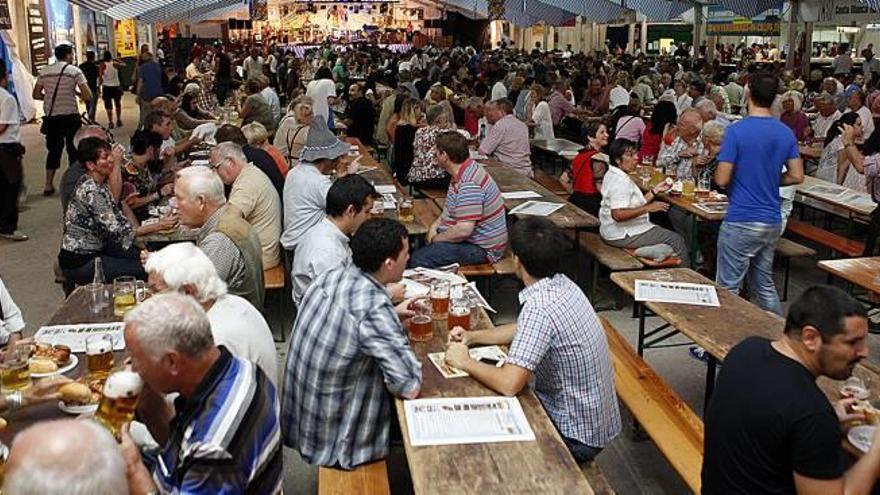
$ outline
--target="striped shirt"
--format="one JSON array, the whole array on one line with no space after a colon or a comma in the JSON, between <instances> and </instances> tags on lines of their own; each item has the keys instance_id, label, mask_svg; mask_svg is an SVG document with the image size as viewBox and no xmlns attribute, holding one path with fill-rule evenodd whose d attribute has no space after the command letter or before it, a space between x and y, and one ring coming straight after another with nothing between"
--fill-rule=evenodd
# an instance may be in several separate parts
<instances>
[{"instance_id":1,"label":"striped shirt","mask_svg":"<svg viewBox=\"0 0 880 495\"><path fill-rule=\"evenodd\" d=\"M490 261L494 263L501 259L506 251L508 239L504 203L498 186L481 165L469 158L459 169L449 186L445 206L442 213L438 233L444 232L459 222L476 222L472 235L465 241L486 249Z\"/></svg>"},{"instance_id":2,"label":"striped shirt","mask_svg":"<svg viewBox=\"0 0 880 495\"><path fill-rule=\"evenodd\" d=\"M48 116L79 114L77 102L76 89L78 85L86 85L87 81L84 74L76 65L63 62L57 62L43 68L37 80L44 87L44 113ZM55 102L53 107L53 97L57 85L59 85ZM63 75L61 72L63 67Z\"/></svg>"},{"instance_id":3,"label":"striped shirt","mask_svg":"<svg viewBox=\"0 0 880 495\"><path fill-rule=\"evenodd\" d=\"M602 327L590 302L578 286L562 273L551 277L541 279L519 293L519 302L524 305L517 321L517 330L506 362L529 370L535 374L534 387L537 395L557 428L563 436L597 448L604 448L621 430L621 421L614 383L614 375L608 346Z\"/></svg>"},{"instance_id":4,"label":"striped shirt","mask_svg":"<svg viewBox=\"0 0 880 495\"><path fill-rule=\"evenodd\" d=\"M176 416L172 419L168 441L158 458L152 476L160 493L177 494L281 494L283 477L278 404L275 388L266 376L254 363L233 357L225 347L219 346L220 356L212 366L191 397L175 399Z\"/></svg>"},{"instance_id":5,"label":"striped shirt","mask_svg":"<svg viewBox=\"0 0 880 495\"><path fill-rule=\"evenodd\" d=\"M318 276L305 292L288 349L282 398L284 443L298 451L308 463L324 466L335 466L347 469L387 456L392 412L391 394L402 396L418 391L421 385L421 364L413 352L386 290L374 277L355 266L336 268Z\"/></svg>"}]
</instances>

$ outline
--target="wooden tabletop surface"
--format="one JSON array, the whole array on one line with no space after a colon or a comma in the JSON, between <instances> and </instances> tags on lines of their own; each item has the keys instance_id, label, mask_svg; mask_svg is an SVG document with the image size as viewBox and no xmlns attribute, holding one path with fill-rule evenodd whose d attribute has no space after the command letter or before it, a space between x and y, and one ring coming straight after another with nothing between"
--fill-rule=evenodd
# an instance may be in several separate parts
<instances>
[{"instance_id":1,"label":"wooden tabletop surface","mask_svg":"<svg viewBox=\"0 0 880 495\"><path fill-rule=\"evenodd\" d=\"M547 494L594 494L592 489L565 445L547 414L533 392L528 389L517 396L536 438L536 441L414 447L410 443L407 427L403 400L396 399L397 415L403 432L404 444L410 470L414 492L419 495L427 494L478 493L488 494L536 493ZM494 396L500 395L469 377L445 379L427 357L427 353L442 352L446 347L446 322L435 322L434 338L428 342L413 342L413 349L422 363L423 381L419 398ZM482 309L472 328L479 329L491 328L492 323Z\"/></svg>"},{"instance_id":2,"label":"wooden tabletop surface","mask_svg":"<svg viewBox=\"0 0 880 495\"><path fill-rule=\"evenodd\" d=\"M689 197L679 194L676 195L665 193L660 195L658 199L667 203L677 206L698 217L698 219L709 222L718 222L723 221L726 212L720 213L712 213L697 207L700 202L719 202L711 197L701 201L694 197ZM635 172L628 174L631 180L644 192L650 191L649 184L642 181Z\"/></svg>"},{"instance_id":3,"label":"wooden tabletop surface","mask_svg":"<svg viewBox=\"0 0 880 495\"><path fill-rule=\"evenodd\" d=\"M564 207L554 212L547 218L560 228L567 229L581 229L598 227L599 223L597 218L564 200L535 181L507 167L499 165L495 160L481 160L486 170L496 183L502 192L525 191L534 191L542 197L535 200L564 204ZM519 199L504 199L505 206L508 211L529 200Z\"/></svg>"},{"instance_id":4,"label":"wooden tabletop surface","mask_svg":"<svg viewBox=\"0 0 880 495\"><path fill-rule=\"evenodd\" d=\"M554 138L556 139L542 140L535 139L530 141L530 144L535 147L542 150L554 153L567 152L578 152L585 147L584 146L569 140L560 138Z\"/></svg>"},{"instance_id":5,"label":"wooden tabletop surface","mask_svg":"<svg viewBox=\"0 0 880 495\"><path fill-rule=\"evenodd\" d=\"M138 236L137 240L144 243L161 244L168 244L182 242L196 242L200 229L192 229L181 226L169 233L159 233L161 232Z\"/></svg>"},{"instance_id":6,"label":"wooden tabletop surface","mask_svg":"<svg viewBox=\"0 0 880 495\"><path fill-rule=\"evenodd\" d=\"M802 195L844 209L852 214L862 216L869 216L875 208L875 205L869 194L862 192L810 176L805 176L803 182L797 186L797 192ZM832 188L836 188L842 191L839 195L821 193L812 189L816 186L824 186Z\"/></svg>"},{"instance_id":7,"label":"wooden tabletop surface","mask_svg":"<svg viewBox=\"0 0 880 495\"><path fill-rule=\"evenodd\" d=\"M819 268L844 280L852 283L867 290L880 293L880 261L880 257L863 257L859 258L823 260L818 262Z\"/></svg>"},{"instance_id":8,"label":"wooden tabletop surface","mask_svg":"<svg viewBox=\"0 0 880 495\"><path fill-rule=\"evenodd\" d=\"M732 347L748 337L757 336L772 340L780 338L784 328L784 319L761 309L748 301L726 290L716 286L721 307L712 307L678 304L649 302L643 303L661 318L670 324L722 362ZM654 273L663 271L672 275L672 281L715 285L712 281L692 270L684 268L611 273L611 280L632 297L635 292L635 279L655 280ZM864 361L854 369L854 375L863 378L871 389L873 398L880 397L880 368L872 362ZM841 383L827 378L820 378L817 383L829 399L834 402L840 398L839 390Z\"/></svg>"},{"instance_id":9,"label":"wooden tabletop surface","mask_svg":"<svg viewBox=\"0 0 880 495\"><path fill-rule=\"evenodd\" d=\"M398 201L405 199L412 201L413 198L409 195L393 177L385 165L375 160L364 145L357 138L346 138L347 141L358 146L360 155L359 163L365 167L374 167L374 169L366 172L360 173L361 176L375 185L394 185L397 190L395 196ZM406 228L409 235L414 236L419 236L427 234L429 226L425 225L416 218L411 222L401 222ZM397 219L397 214L395 213L393 218Z\"/></svg>"}]
</instances>

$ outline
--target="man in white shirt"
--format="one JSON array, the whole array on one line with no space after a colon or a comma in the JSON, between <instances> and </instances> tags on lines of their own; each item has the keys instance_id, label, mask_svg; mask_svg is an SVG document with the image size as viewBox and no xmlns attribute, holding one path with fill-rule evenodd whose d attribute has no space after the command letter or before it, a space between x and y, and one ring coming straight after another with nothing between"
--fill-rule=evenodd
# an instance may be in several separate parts
<instances>
[{"instance_id":1,"label":"man in white shirt","mask_svg":"<svg viewBox=\"0 0 880 495\"><path fill-rule=\"evenodd\" d=\"M9 80L5 64L0 64L0 238L15 241L26 241L29 237L18 230L18 199L23 183L23 171L22 160L25 150L21 144L20 125L20 119L17 101L6 89Z\"/></svg>"},{"instance_id":2,"label":"man in white shirt","mask_svg":"<svg viewBox=\"0 0 880 495\"><path fill-rule=\"evenodd\" d=\"M498 79L492 87L491 94L491 101L500 100L498 99L507 98L508 94L508 90L504 84L502 78L499 77Z\"/></svg>"},{"instance_id":3,"label":"man in white shirt","mask_svg":"<svg viewBox=\"0 0 880 495\"><path fill-rule=\"evenodd\" d=\"M0 345L7 345L15 342L21 338L21 332L26 327L20 310L13 300L2 279L0 279Z\"/></svg>"},{"instance_id":4,"label":"man in white shirt","mask_svg":"<svg viewBox=\"0 0 880 495\"><path fill-rule=\"evenodd\" d=\"M262 70L264 62L263 57L259 55L257 48L253 48L250 55L243 61L243 68L245 75L245 79L250 79L262 74Z\"/></svg>"},{"instance_id":5,"label":"man in white shirt","mask_svg":"<svg viewBox=\"0 0 880 495\"><path fill-rule=\"evenodd\" d=\"M186 67L185 72L185 76L188 81L196 81L200 82L202 74L198 67L201 65L201 58L197 56L192 59L190 64Z\"/></svg>"},{"instance_id":6,"label":"man in white shirt","mask_svg":"<svg viewBox=\"0 0 880 495\"><path fill-rule=\"evenodd\" d=\"M282 109L280 99L276 91L271 86L269 78L263 75L257 77L263 88L260 92L260 94L266 101L272 113L275 123L280 122Z\"/></svg>"},{"instance_id":7,"label":"man in white shirt","mask_svg":"<svg viewBox=\"0 0 880 495\"><path fill-rule=\"evenodd\" d=\"M839 119L842 115L836 105L834 97L827 93L823 92L816 100L815 104L819 114L814 121L812 125L814 139L820 140L824 140L831 125Z\"/></svg>"},{"instance_id":8,"label":"man in white shirt","mask_svg":"<svg viewBox=\"0 0 880 495\"><path fill-rule=\"evenodd\" d=\"M282 246L288 251L294 251L305 233L323 218L326 205L326 196L331 186L331 181L328 175L335 169L338 179L347 174L347 162L341 159L349 153L350 145L341 141L328 129L325 121L316 118L310 126L306 143L301 152L299 164L292 168L286 177L283 191L284 225L281 241Z\"/></svg>"},{"instance_id":9,"label":"man in white shirt","mask_svg":"<svg viewBox=\"0 0 880 495\"><path fill-rule=\"evenodd\" d=\"M331 112L329 106L336 97L336 87L332 77L331 71L326 67L320 67L315 74L315 79L308 83L306 90L306 96L312 98L313 102L312 110L316 120L323 120L327 123L328 127L332 128L332 123Z\"/></svg>"},{"instance_id":10,"label":"man in white shirt","mask_svg":"<svg viewBox=\"0 0 880 495\"><path fill-rule=\"evenodd\" d=\"M321 274L332 269L350 264L352 255L349 245L349 238L364 221L368 219L375 200L380 198L374 187L361 176L355 174L346 176L335 181L328 191L326 197L326 216L318 223L310 228L299 242L292 268L293 297L294 303L298 305L311 282Z\"/></svg>"},{"instance_id":11,"label":"man in white shirt","mask_svg":"<svg viewBox=\"0 0 880 495\"><path fill-rule=\"evenodd\" d=\"M278 384L278 360L271 331L261 313L245 299L228 293L226 283L218 277L214 264L203 251L190 242L172 244L148 256L145 266L151 290L156 293L170 291L180 292L196 299L207 313L215 343L226 347L232 354L255 363L273 383Z\"/></svg>"}]
</instances>

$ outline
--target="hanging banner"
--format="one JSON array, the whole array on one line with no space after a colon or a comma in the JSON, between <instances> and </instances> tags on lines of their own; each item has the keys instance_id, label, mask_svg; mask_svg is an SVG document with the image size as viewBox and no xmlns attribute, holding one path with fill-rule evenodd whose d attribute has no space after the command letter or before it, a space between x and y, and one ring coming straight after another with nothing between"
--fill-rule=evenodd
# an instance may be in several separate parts
<instances>
[{"instance_id":1,"label":"hanging banner","mask_svg":"<svg viewBox=\"0 0 880 495\"><path fill-rule=\"evenodd\" d=\"M123 58L132 57L136 57L137 55L136 24L134 20L130 19L116 22L115 35L115 44L118 57Z\"/></svg>"},{"instance_id":2,"label":"hanging banner","mask_svg":"<svg viewBox=\"0 0 880 495\"><path fill-rule=\"evenodd\" d=\"M9 9L8 0L0 0L0 29L5 30L12 29L12 24L11 17Z\"/></svg>"},{"instance_id":3,"label":"hanging banner","mask_svg":"<svg viewBox=\"0 0 880 495\"><path fill-rule=\"evenodd\" d=\"M750 19L742 17L720 5L709 5L706 26L707 35L756 36L781 36L782 2L780 1L778 8L772 8Z\"/></svg>"},{"instance_id":4,"label":"hanging banner","mask_svg":"<svg viewBox=\"0 0 880 495\"><path fill-rule=\"evenodd\" d=\"M35 75L39 74L43 67L48 64L48 58L49 48L47 36L47 26L45 12L45 8L42 0L28 0L27 9L29 45L32 65L32 73Z\"/></svg>"},{"instance_id":5,"label":"hanging banner","mask_svg":"<svg viewBox=\"0 0 880 495\"><path fill-rule=\"evenodd\" d=\"M90 51L95 52L98 59L101 59L101 54L98 50L96 36L96 26L95 13L91 10L84 7L79 7L80 21L80 38L85 51Z\"/></svg>"}]
</instances>

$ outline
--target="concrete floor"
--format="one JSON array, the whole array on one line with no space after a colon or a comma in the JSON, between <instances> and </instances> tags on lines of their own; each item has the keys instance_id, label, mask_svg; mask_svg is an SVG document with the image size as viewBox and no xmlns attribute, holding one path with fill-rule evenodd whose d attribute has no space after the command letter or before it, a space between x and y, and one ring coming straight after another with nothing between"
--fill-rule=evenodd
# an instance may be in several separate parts
<instances>
[{"instance_id":1,"label":"concrete floor","mask_svg":"<svg viewBox=\"0 0 880 495\"><path fill-rule=\"evenodd\" d=\"M60 286L55 285L52 266L58 251L61 231L61 209L58 194L51 197L42 197L44 176L45 144L37 124L23 126L23 143L28 151L25 158L26 183L29 191L25 210L21 213L20 228L32 238L27 242L15 243L0 240L0 275L23 312L31 333L47 321L64 299ZM618 494L688 494L688 489L650 441L633 441L627 428L597 459L601 468ZM648 351L645 359L697 413L701 413L705 372L705 365L689 358L686 347ZM317 479L316 469L303 463L296 452L285 449L285 492L289 494L316 494ZM631 319L630 302L606 279L602 281L603 298L616 297L624 304L623 310L603 312L630 341L634 341L637 330L635 320ZM811 284L824 282L824 275L815 268L815 260L794 260L792 267L792 282L790 293L793 298ZM502 281L493 292L493 303L499 311L498 323L512 321L516 314L516 284ZM388 464L394 493L411 493L405 457L400 447L393 450ZM124 98L124 127L113 131L118 141L126 144L137 120L137 111L132 95L126 94ZM283 361L285 345L281 344L278 358ZM876 336L871 336L871 348L877 350ZM100 109L99 121L104 122L106 117ZM62 170L66 168L65 157Z\"/></svg>"}]
</instances>

